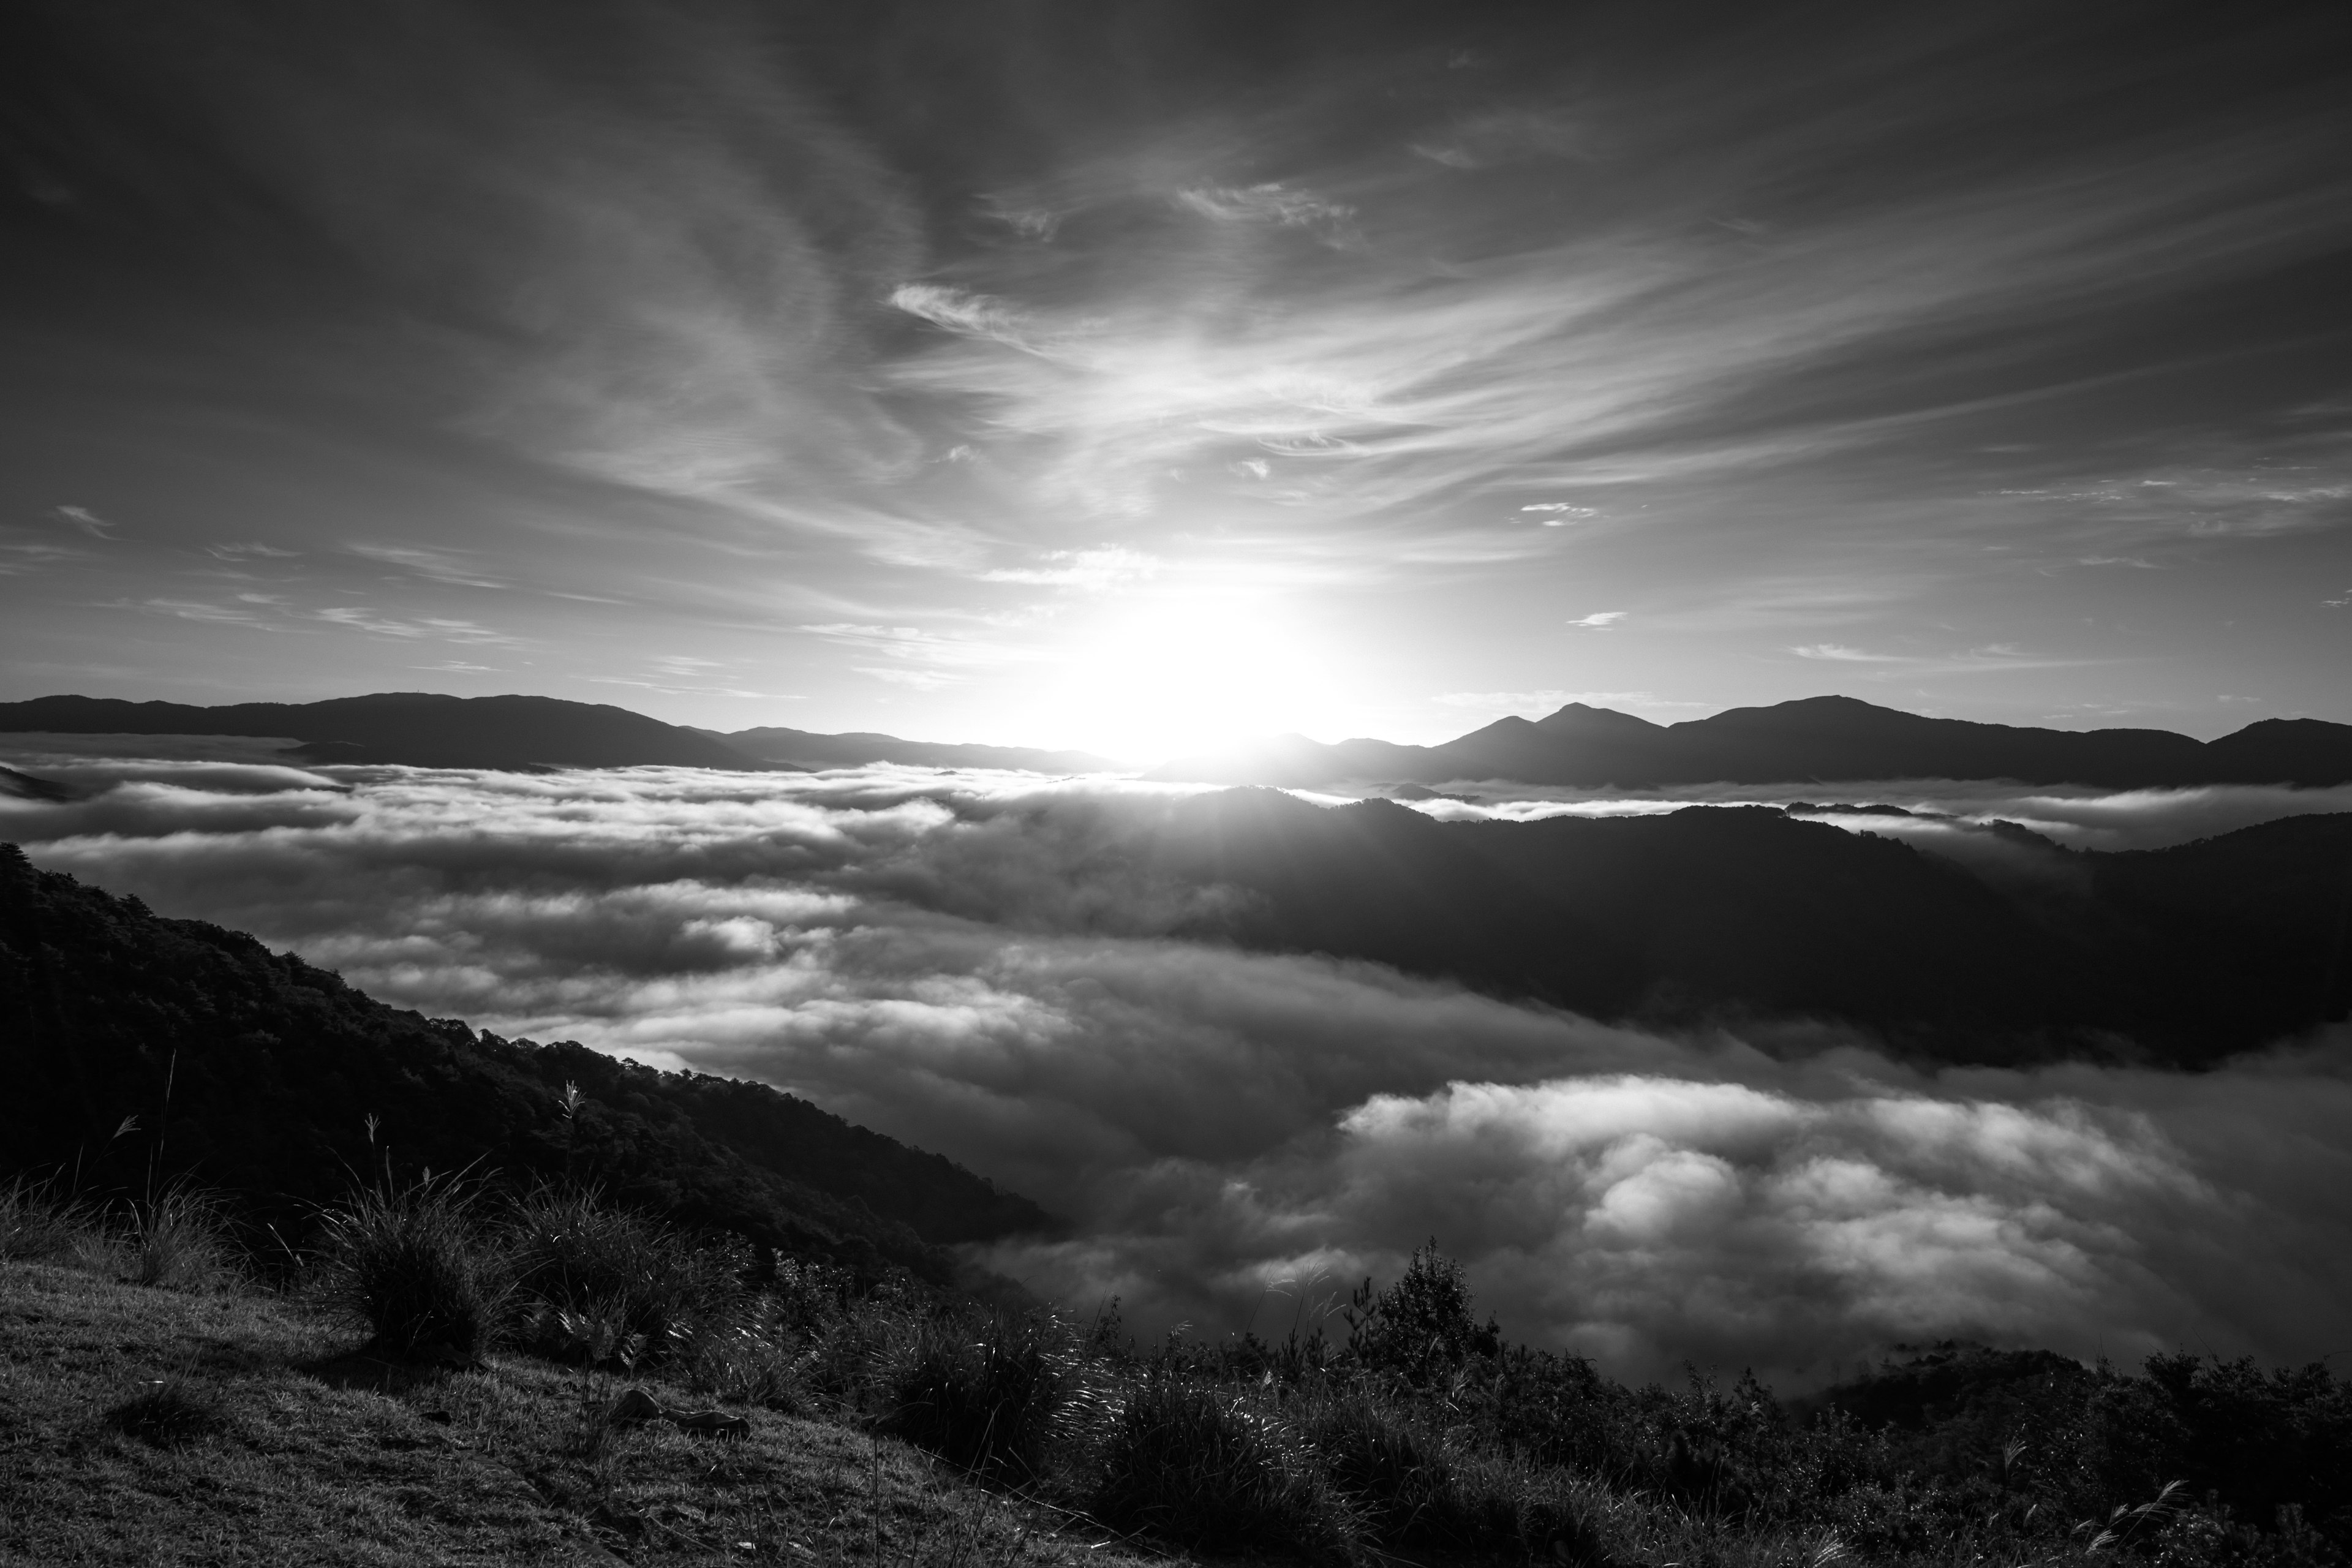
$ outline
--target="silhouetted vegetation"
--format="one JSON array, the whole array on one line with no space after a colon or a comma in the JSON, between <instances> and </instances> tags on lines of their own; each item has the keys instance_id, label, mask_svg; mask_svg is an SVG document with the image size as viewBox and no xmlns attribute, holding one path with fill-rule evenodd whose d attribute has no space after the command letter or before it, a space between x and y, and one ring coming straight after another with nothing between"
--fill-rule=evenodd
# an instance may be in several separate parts
<instances>
[{"instance_id":1,"label":"silhouetted vegetation","mask_svg":"<svg viewBox=\"0 0 2352 1568\"><path fill-rule=\"evenodd\" d=\"M501 1194L439 1177L360 1186L330 1212L301 1293L368 1330L371 1353L455 1366L501 1344L567 1364L676 1383L733 1405L850 1423L904 1436L979 1479L1114 1531L1213 1552L1277 1552L1325 1563L1365 1563L1393 1552L1570 1564L2138 1562L2175 1568L2342 1564L2352 1540L2352 1387L2319 1365L2289 1371L2188 1355L2157 1355L2137 1371L1954 1342L1916 1350L1810 1398L1784 1403L1749 1375L1725 1384L1694 1370L1682 1388L1623 1386L1582 1359L1509 1345L1477 1312L1459 1268L1430 1245L1390 1284L1364 1281L1345 1304L1282 1338L1137 1344L1116 1326L950 1302L816 1260L757 1258L737 1237L691 1234L573 1186ZM170 1447L217 1430L223 1395L184 1377L157 1383L107 1416L121 1430ZM59 1191L11 1188L15 1234L44 1236L41 1249L136 1275L128 1253L70 1242L75 1228L110 1223Z\"/></svg>"}]
</instances>

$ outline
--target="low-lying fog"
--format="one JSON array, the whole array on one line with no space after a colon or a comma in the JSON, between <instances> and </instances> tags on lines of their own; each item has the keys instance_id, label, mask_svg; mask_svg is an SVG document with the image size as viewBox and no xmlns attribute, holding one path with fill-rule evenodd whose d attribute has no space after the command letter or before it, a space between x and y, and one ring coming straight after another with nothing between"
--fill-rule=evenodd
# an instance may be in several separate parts
<instances>
[{"instance_id":1,"label":"low-lying fog","mask_svg":"<svg viewBox=\"0 0 2352 1568\"><path fill-rule=\"evenodd\" d=\"M1434 1236L1516 1338L1592 1353L1621 1376L1666 1373L1680 1360L1813 1380L1894 1342L1963 1334L2126 1360L2167 1347L2302 1362L2352 1348L2352 1038L2341 1030L2198 1076L2086 1066L1919 1072L1827 1031L1801 1059L1775 1059L1727 1035L1664 1038L1353 963L1245 953L1162 934L1215 894L1152 883L1119 852L1187 788L879 767L800 776L653 769L539 775L75 756L14 752L0 762L99 792L67 805L0 797L0 831L43 866L289 947L385 1000L509 1035L572 1039L654 1064L761 1079L982 1172L1072 1217L1068 1238L1000 1247L990 1261L1083 1312L1114 1294L1140 1330L1283 1331L1368 1272L1391 1279L1412 1247ZM2300 811L2352 809L2352 791L2220 789L2120 795L1905 784L1727 795L1895 805L1954 818L1830 817L1965 855L1990 819L2015 820L2075 847L2155 847ZM1503 796L1424 805L1442 816L1669 809L1682 799Z\"/></svg>"}]
</instances>

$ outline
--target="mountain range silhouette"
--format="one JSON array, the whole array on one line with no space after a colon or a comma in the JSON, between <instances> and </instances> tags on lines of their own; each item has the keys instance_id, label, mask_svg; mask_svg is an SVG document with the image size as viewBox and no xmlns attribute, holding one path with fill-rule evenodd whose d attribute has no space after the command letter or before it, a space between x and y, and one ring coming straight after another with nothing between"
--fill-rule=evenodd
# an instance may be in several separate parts
<instances>
[{"instance_id":1,"label":"mountain range silhouette","mask_svg":"<svg viewBox=\"0 0 2352 1568\"><path fill-rule=\"evenodd\" d=\"M2222 784L2331 784L2352 782L2352 726L2308 719L2265 719L2210 742L2158 730L2061 731L1922 717L1840 696L1820 696L1666 725L1574 702L1538 721L1508 717L1441 745L1423 747L1361 738L1327 745L1294 734L1212 755L1171 761L1143 775L1153 780L1301 787L1491 781L1594 788L1941 778L2131 789ZM305 762L501 768L675 765L721 768L829 768L885 763L920 766L1011 768L1057 773L1118 770L1112 761L1081 752L914 741L880 733L827 734L772 726L726 732L671 725L618 707L524 695L466 698L424 693L383 693L301 704L257 703L205 706L62 695L0 704L0 732L228 735L292 739Z\"/></svg>"},{"instance_id":2,"label":"mountain range silhouette","mask_svg":"<svg viewBox=\"0 0 2352 1568\"><path fill-rule=\"evenodd\" d=\"M1421 747L1361 738L1325 745L1295 734L1221 753L1172 761L1144 775L1156 780L1301 787L1392 781L1422 784L1493 780L1538 784L1630 789L1718 783L1758 784L1938 778L2135 788L2236 783L2321 785L2352 782L2352 726L2306 719L2265 719L2209 743L2164 730L2061 731L1922 717L1839 695L1732 710L1701 720L1664 726L1612 710L1573 702L1537 721L1511 716L1437 746Z\"/></svg>"},{"instance_id":3,"label":"mountain range silhouette","mask_svg":"<svg viewBox=\"0 0 2352 1568\"><path fill-rule=\"evenodd\" d=\"M1086 752L919 742L876 733L821 734L784 728L757 728L729 733L669 724L614 706L524 695L465 698L428 693L382 693L299 704L263 702L207 706L63 695L0 704L0 733L196 735L285 739L299 742L295 756L309 763L505 769L671 765L724 769L827 768L881 763L924 766L1022 769L1058 773L1114 770L1116 763Z\"/></svg>"}]
</instances>

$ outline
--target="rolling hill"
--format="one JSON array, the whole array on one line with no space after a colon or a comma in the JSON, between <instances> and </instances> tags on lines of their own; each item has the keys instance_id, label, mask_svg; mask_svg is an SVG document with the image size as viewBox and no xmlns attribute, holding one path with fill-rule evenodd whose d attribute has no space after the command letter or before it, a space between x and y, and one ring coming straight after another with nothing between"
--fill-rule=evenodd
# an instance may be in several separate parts
<instances>
[{"instance_id":1,"label":"rolling hill","mask_svg":"<svg viewBox=\"0 0 2352 1568\"><path fill-rule=\"evenodd\" d=\"M61 874L36 870L13 844L0 847L0 1170L75 1170L85 1185L136 1189L153 1172L184 1173L238 1194L258 1215L296 1223L390 1152L404 1171L486 1166L509 1177L569 1175L600 1182L618 1196L793 1253L827 1257L871 1272L896 1264L941 1286L960 1277L953 1245L1054 1227L1045 1212L939 1156L914 1150L763 1085L637 1067L572 1044L509 1040L383 1005L299 960L206 922L166 919ZM570 1116L560 1100L569 1083L585 1097Z\"/></svg>"},{"instance_id":2,"label":"rolling hill","mask_svg":"<svg viewBox=\"0 0 2352 1568\"><path fill-rule=\"evenodd\" d=\"M2001 840L2003 872L1978 870L1902 842L1807 819L1813 808L1696 806L1661 816L1444 823L1386 800L1325 808L1269 789L1239 789L1191 800L1140 853L1171 879L1240 890L1188 932L1255 949L1358 958L1603 1018L1684 1026L1813 1019L1858 1025L1901 1048L1937 1061L2011 1062L2085 1055L2200 1065L2347 1016L2352 1005L2352 814L2294 816L2168 849L2071 852L2017 827L1975 830Z\"/></svg>"}]
</instances>

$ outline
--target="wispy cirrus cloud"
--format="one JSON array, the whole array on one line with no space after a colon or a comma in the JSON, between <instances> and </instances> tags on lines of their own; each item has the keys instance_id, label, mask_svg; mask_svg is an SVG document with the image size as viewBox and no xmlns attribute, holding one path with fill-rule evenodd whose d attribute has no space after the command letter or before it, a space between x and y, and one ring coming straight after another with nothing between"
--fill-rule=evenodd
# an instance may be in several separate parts
<instances>
[{"instance_id":1,"label":"wispy cirrus cloud","mask_svg":"<svg viewBox=\"0 0 2352 1568\"><path fill-rule=\"evenodd\" d=\"M478 588L497 588L509 585L474 567L467 558L473 552L383 543L354 542L347 546L351 552L439 583Z\"/></svg>"},{"instance_id":2,"label":"wispy cirrus cloud","mask_svg":"<svg viewBox=\"0 0 2352 1568\"><path fill-rule=\"evenodd\" d=\"M1805 660L1874 667L1872 676L1895 673L1945 676L2074 668L2100 662L2090 658L2042 658L2015 644L1988 644L1948 654L1898 654L1872 651L1844 644L1821 643L1790 647L1787 651Z\"/></svg>"},{"instance_id":3,"label":"wispy cirrus cloud","mask_svg":"<svg viewBox=\"0 0 2352 1568\"><path fill-rule=\"evenodd\" d=\"M246 626L255 630L279 631L289 629L283 616L273 613L270 607L250 602L226 604L194 599L159 596L138 600L117 600L97 607L128 610L209 625Z\"/></svg>"},{"instance_id":4,"label":"wispy cirrus cloud","mask_svg":"<svg viewBox=\"0 0 2352 1568\"><path fill-rule=\"evenodd\" d=\"M119 537L114 524L100 516L89 508L78 505L60 505L55 509L55 514L75 529L94 539L111 542Z\"/></svg>"},{"instance_id":5,"label":"wispy cirrus cloud","mask_svg":"<svg viewBox=\"0 0 2352 1568\"><path fill-rule=\"evenodd\" d=\"M1354 216L1355 208L1304 190L1272 182L1245 187L1196 186L1180 191L1174 199L1186 211L1221 222L1269 223L1288 227L1342 223Z\"/></svg>"},{"instance_id":6,"label":"wispy cirrus cloud","mask_svg":"<svg viewBox=\"0 0 2352 1568\"><path fill-rule=\"evenodd\" d=\"M983 580L1097 591L1122 582L1150 577L1159 573L1162 563L1151 555L1120 547L1045 552L1037 566L995 569L984 574Z\"/></svg>"},{"instance_id":7,"label":"wispy cirrus cloud","mask_svg":"<svg viewBox=\"0 0 2352 1568\"><path fill-rule=\"evenodd\" d=\"M1853 647L1832 643L1820 643L1795 647L1788 650L1803 658L1833 662L1887 664L1907 662L1899 656L1872 653Z\"/></svg>"},{"instance_id":8,"label":"wispy cirrus cloud","mask_svg":"<svg viewBox=\"0 0 2352 1568\"><path fill-rule=\"evenodd\" d=\"M318 609L309 618L383 637L409 640L440 640L470 645L518 646L520 639L466 619L439 616L404 618L387 615L364 606L341 606Z\"/></svg>"},{"instance_id":9,"label":"wispy cirrus cloud","mask_svg":"<svg viewBox=\"0 0 2352 1568\"><path fill-rule=\"evenodd\" d=\"M614 675L696 626L784 659L796 625L969 626L1033 612L1038 659L952 668L891 654L812 672L809 699L840 729L920 715L977 733L1053 711L1034 675L1099 655L1099 628L1063 596L1147 603L1176 574L1291 595L1326 645L1284 728L1407 721L1380 652L1411 657L1428 686L1609 684L1751 701L1788 695L1792 645L1926 654L1906 638L1933 625L1958 647L2012 643L2090 669L2156 626L2216 691L2247 684L2200 598L2301 608L2273 621L2320 667L2330 620L2279 563L2347 524L2347 402L2330 355L2342 305L2318 279L2352 234L2338 82L2321 80L2315 21L2214 12L2156 33L2105 15L2034 26L2009 9L1756 19L1727 7L1667 39L1583 7L1475 21L1395 10L1352 19L1345 49L1291 51L1193 13L1094 8L1048 28L1009 0L931 16L917 0L875 0L869 26L841 29L785 11L628 0L501 16L436 0L343 27L279 25L266 5L131 0L135 26L68 6L24 72L24 111L62 186L103 195L105 267L41 239L43 342L0 392L123 483L25 469L0 560L11 581L77 574L69 597L16 606L17 636L70 647L66 604L215 599L172 577L187 553L301 568L321 605L478 622L478 593L515 589L535 646ZM1558 671L1559 603L1643 605L1607 674ZM377 680L369 636L341 639L316 679ZM137 524L103 542L56 509L73 494ZM2088 674L2055 681L2083 704L2147 697ZM878 691L868 670L901 668L958 705ZM2315 674L2284 700L2330 701Z\"/></svg>"},{"instance_id":10,"label":"wispy cirrus cloud","mask_svg":"<svg viewBox=\"0 0 2352 1568\"><path fill-rule=\"evenodd\" d=\"M46 541L0 538L0 575L26 575L67 563L86 558L89 552Z\"/></svg>"}]
</instances>

